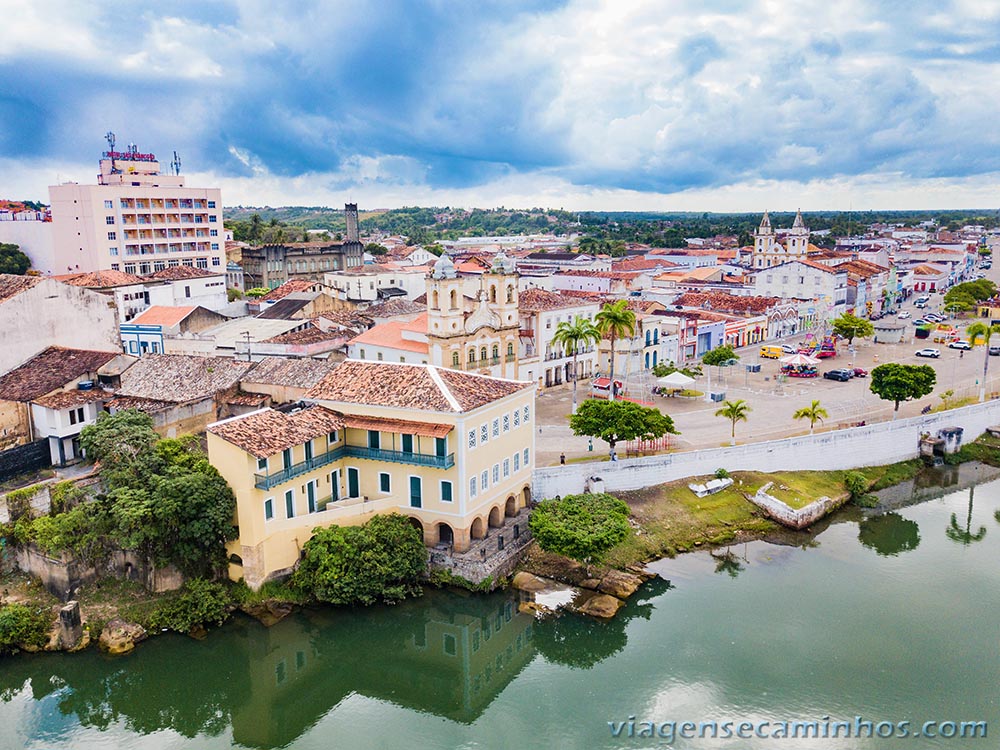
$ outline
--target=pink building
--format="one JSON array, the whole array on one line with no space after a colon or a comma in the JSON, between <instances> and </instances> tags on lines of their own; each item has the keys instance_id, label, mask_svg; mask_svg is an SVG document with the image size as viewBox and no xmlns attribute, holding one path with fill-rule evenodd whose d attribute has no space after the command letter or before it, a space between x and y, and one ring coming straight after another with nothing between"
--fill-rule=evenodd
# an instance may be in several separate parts
<instances>
[{"instance_id":1,"label":"pink building","mask_svg":"<svg viewBox=\"0 0 1000 750\"><path fill-rule=\"evenodd\" d=\"M182 265L225 272L225 252L221 192L218 188L189 188L180 174L162 174L154 153L141 153L132 145L127 151L104 151L96 186L67 183L49 188L52 217L53 246L53 269L38 269L54 274L111 270L140 275Z\"/></svg>"}]
</instances>

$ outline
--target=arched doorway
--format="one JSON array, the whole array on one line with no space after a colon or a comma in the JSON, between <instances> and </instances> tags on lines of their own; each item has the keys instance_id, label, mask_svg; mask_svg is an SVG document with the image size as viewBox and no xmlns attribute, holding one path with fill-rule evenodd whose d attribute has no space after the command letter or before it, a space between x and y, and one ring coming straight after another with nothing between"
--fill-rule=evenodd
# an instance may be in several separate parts
<instances>
[{"instance_id":1,"label":"arched doorway","mask_svg":"<svg viewBox=\"0 0 1000 750\"><path fill-rule=\"evenodd\" d=\"M411 525L420 532L422 538L426 543L426 537L424 533L424 529L423 525L419 519L412 516L408 516L408 520Z\"/></svg>"},{"instance_id":2,"label":"arched doorway","mask_svg":"<svg viewBox=\"0 0 1000 750\"><path fill-rule=\"evenodd\" d=\"M454 534L452 529L447 523L438 523L438 533L439 543L443 544L452 545L454 542Z\"/></svg>"},{"instance_id":3,"label":"arched doorway","mask_svg":"<svg viewBox=\"0 0 1000 750\"><path fill-rule=\"evenodd\" d=\"M470 532L473 539L481 539L485 537L485 531L483 519L481 517L477 517L472 521Z\"/></svg>"},{"instance_id":4,"label":"arched doorway","mask_svg":"<svg viewBox=\"0 0 1000 750\"><path fill-rule=\"evenodd\" d=\"M517 513L517 505L516 500L513 496L509 496L506 501L505 508L505 515L509 517L515 516Z\"/></svg>"},{"instance_id":5,"label":"arched doorway","mask_svg":"<svg viewBox=\"0 0 1000 750\"><path fill-rule=\"evenodd\" d=\"M530 487L526 486L522 489L523 498L524 502L522 507L529 507L531 500L531 492Z\"/></svg>"},{"instance_id":6,"label":"arched doorway","mask_svg":"<svg viewBox=\"0 0 1000 750\"><path fill-rule=\"evenodd\" d=\"M495 506L490 510L489 517L489 526L495 528L500 527L503 522L503 516L499 506Z\"/></svg>"}]
</instances>

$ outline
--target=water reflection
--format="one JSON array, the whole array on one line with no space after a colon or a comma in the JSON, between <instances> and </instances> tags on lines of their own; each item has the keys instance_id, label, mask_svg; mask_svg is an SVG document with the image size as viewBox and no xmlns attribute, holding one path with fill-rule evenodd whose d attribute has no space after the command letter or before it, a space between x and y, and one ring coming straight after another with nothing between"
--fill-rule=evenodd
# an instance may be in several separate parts
<instances>
[{"instance_id":1,"label":"water reflection","mask_svg":"<svg viewBox=\"0 0 1000 750\"><path fill-rule=\"evenodd\" d=\"M903 552L916 549L920 542L919 525L914 521L904 518L896 512L889 512L884 514L868 517L860 522L858 538L861 544L883 556L895 556Z\"/></svg>"},{"instance_id":2,"label":"water reflection","mask_svg":"<svg viewBox=\"0 0 1000 750\"><path fill-rule=\"evenodd\" d=\"M987 530L985 526L980 526L976 532L971 532L971 521L973 509L974 495L975 485L969 488L968 508L964 529L959 525L956 513L951 514L949 526L945 529L945 533L948 538L963 545L969 545L975 542L979 542L986 536Z\"/></svg>"},{"instance_id":3,"label":"water reflection","mask_svg":"<svg viewBox=\"0 0 1000 750\"><path fill-rule=\"evenodd\" d=\"M671 586L659 578L647 584L609 624L572 615L541 622L518 612L514 595L464 596L435 591L394 608L304 610L268 629L242 616L202 641L167 635L146 642L130 657L112 659L95 653L5 659L0 675L0 701L7 702L26 690L37 701L46 700L60 715L75 717L82 726L103 730L119 724L131 732L144 735L167 729L189 738L202 734L216 737L231 727L234 742L259 749L287 746L350 696L361 695L466 724L475 721L539 651L549 662L586 669L626 648L626 626L632 618L650 619L654 599Z\"/></svg>"}]
</instances>

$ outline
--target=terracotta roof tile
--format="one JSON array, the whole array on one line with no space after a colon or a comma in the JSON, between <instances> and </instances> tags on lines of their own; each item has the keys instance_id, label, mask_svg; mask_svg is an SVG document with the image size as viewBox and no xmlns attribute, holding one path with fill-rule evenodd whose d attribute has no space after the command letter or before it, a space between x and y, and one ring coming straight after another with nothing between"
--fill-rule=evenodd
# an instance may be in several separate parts
<instances>
[{"instance_id":1,"label":"terracotta roof tile","mask_svg":"<svg viewBox=\"0 0 1000 750\"><path fill-rule=\"evenodd\" d=\"M429 351L427 341L418 341L403 337L403 332L407 331L427 334L427 313L422 313L411 321L389 321L375 326L350 340L349 345L365 345L378 346L425 354Z\"/></svg>"},{"instance_id":2,"label":"terracotta roof tile","mask_svg":"<svg viewBox=\"0 0 1000 750\"><path fill-rule=\"evenodd\" d=\"M121 352L111 352L69 349L60 347L49 347L17 368L0 377L0 400L29 402L42 396L90 373L94 373L103 365L118 356Z\"/></svg>"},{"instance_id":3,"label":"terracotta roof tile","mask_svg":"<svg viewBox=\"0 0 1000 750\"><path fill-rule=\"evenodd\" d=\"M88 403L93 401L110 400L113 395L100 389L93 389L85 390L75 389L60 391L35 399L31 402L47 408L57 410L64 409Z\"/></svg>"},{"instance_id":4,"label":"terracotta roof tile","mask_svg":"<svg viewBox=\"0 0 1000 750\"><path fill-rule=\"evenodd\" d=\"M162 306L156 305L148 308L130 321L130 324L143 325L158 325L168 327L176 326L195 310L197 306L183 307Z\"/></svg>"},{"instance_id":5,"label":"terracotta roof tile","mask_svg":"<svg viewBox=\"0 0 1000 750\"><path fill-rule=\"evenodd\" d=\"M325 331L313 324L300 330L292 331L269 338L264 339L262 343L283 344L291 345L295 344L302 345L315 344L339 340L344 341L347 337L344 331L333 328Z\"/></svg>"},{"instance_id":6,"label":"terracotta roof tile","mask_svg":"<svg viewBox=\"0 0 1000 750\"><path fill-rule=\"evenodd\" d=\"M206 357L182 355L150 354L143 357L122 374L118 395L178 403L208 398L235 385L253 365L223 357Z\"/></svg>"},{"instance_id":7,"label":"terracotta roof tile","mask_svg":"<svg viewBox=\"0 0 1000 750\"><path fill-rule=\"evenodd\" d=\"M318 282L305 279L292 279L272 290L267 294L260 298L257 302L262 302L275 301L283 299L290 294L298 292L307 292L316 290L321 286Z\"/></svg>"},{"instance_id":8,"label":"terracotta roof tile","mask_svg":"<svg viewBox=\"0 0 1000 750\"><path fill-rule=\"evenodd\" d=\"M529 288L520 294L518 300L518 306L521 311L528 312L549 311L569 307L580 307L586 305L580 299L538 288Z\"/></svg>"},{"instance_id":9,"label":"terracotta roof tile","mask_svg":"<svg viewBox=\"0 0 1000 750\"><path fill-rule=\"evenodd\" d=\"M184 265L177 265L179 266L168 267L152 273L144 278L150 279L168 281L204 278L213 276L224 275L222 272L212 272L206 269L201 269Z\"/></svg>"},{"instance_id":10,"label":"terracotta roof tile","mask_svg":"<svg viewBox=\"0 0 1000 750\"><path fill-rule=\"evenodd\" d=\"M400 298L396 298L368 308L364 311L364 315L371 317L390 317L404 315L415 315L426 311L426 303L422 304L409 300Z\"/></svg>"},{"instance_id":11,"label":"terracotta roof tile","mask_svg":"<svg viewBox=\"0 0 1000 750\"><path fill-rule=\"evenodd\" d=\"M143 284L144 280L138 276L120 271L105 270L87 273L62 275L54 277L55 279L72 286L82 287L94 289Z\"/></svg>"},{"instance_id":12,"label":"terracotta roof tile","mask_svg":"<svg viewBox=\"0 0 1000 750\"><path fill-rule=\"evenodd\" d=\"M129 409L134 409L149 414L156 413L170 408L175 405L170 402L131 396L116 396L107 403L106 407L113 411L119 411Z\"/></svg>"},{"instance_id":13,"label":"terracotta roof tile","mask_svg":"<svg viewBox=\"0 0 1000 750\"><path fill-rule=\"evenodd\" d=\"M280 357L268 357L255 364L251 370L243 376L242 382L268 385L291 386L310 388L317 384L323 377L331 371L332 365L327 360L305 359L288 359Z\"/></svg>"},{"instance_id":14,"label":"terracotta roof tile","mask_svg":"<svg viewBox=\"0 0 1000 750\"><path fill-rule=\"evenodd\" d=\"M307 393L307 397L325 401L364 404L422 410L459 413L475 409L524 389L531 388L530 384L506 380L425 365L348 360L343 362Z\"/></svg>"},{"instance_id":15,"label":"terracotta roof tile","mask_svg":"<svg viewBox=\"0 0 1000 750\"><path fill-rule=\"evenodd\" d=\"M40 283L43 279L39 277L26 276L9 274L0 274L0 302L2 302L24 292Z\"/></svg>"},{"instance_id":16,"label":"terracotta roof tile","mask_svg":"<svg viewBox=\"0 0 1000 750\"><path fill-rule=\"evenodd\" d=\"M343 415L345 426L350 428L434 437L443 437L453 430L453 425L431 423L407 420L394 419L357 415Z\"/></svg>"},{"instance_id":17,"label":"terracotta roof tile","mask_svg":"<svg viewBox=\"0 0 1000 750\"><path fill-rule=\"evenodd\" d=\"M267 458L284 450L340 429L344 426L342 416L318 404L289 413L268 409L210 424L207 430L258 458Z\"/></svg>"}]
</instances>

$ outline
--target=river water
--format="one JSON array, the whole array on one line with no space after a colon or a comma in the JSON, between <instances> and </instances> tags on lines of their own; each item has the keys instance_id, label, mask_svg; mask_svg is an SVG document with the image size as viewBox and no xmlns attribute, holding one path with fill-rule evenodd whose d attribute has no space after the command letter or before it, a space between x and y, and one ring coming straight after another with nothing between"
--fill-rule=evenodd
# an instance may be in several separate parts
<instances>
[{"instance_id":1,"label":"river water","mask_svg":"<svg viewBox=\"0 0 1000 750\"><path fill-rule=\"evenodd\" d=\"M816 535L793 537L799 546L752 543L732 547L729 556L698 553L652 564L666 580L649 583L612 623L604 624L569 615L543 623L518 613L516 598L506 594L482 596L435 591L399 607L358 610L326 608L301 612L268 629L240 616L201 642L175 635L151 639L127 657L110 658L97 654L22 656L0 660L0 748L388 748L841 748L996 748L1000 742L1000 481L984 481L958 490L976 477L949 468L888 492L889 513L843 512ZM781 722L846 722L863 737L797 739L721 737L724 722L755 722L753 731L780 733ZM956 721L988 721L988 739L868 738L879 722L907 722L911 734L930 720L947 735ZM608 722L628 722L657 721L661 738L614 736ZM705 737L670 739L670 721L717 722L717 737L704 725Z\"/></svg>"}]
</instances>

